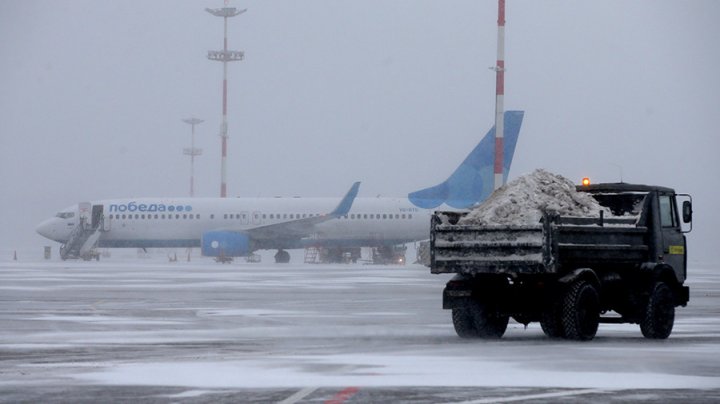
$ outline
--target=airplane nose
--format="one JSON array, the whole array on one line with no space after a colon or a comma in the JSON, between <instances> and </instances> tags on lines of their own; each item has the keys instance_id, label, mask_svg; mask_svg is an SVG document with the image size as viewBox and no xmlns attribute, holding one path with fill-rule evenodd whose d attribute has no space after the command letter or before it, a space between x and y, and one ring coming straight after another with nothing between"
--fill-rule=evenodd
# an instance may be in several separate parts
<instances>
[{"instance_id":1,"label":"airplane nose","mask_svg":"<svg viewBox=\"0 0 720 404\"><path fill-rule=\"evenodd\" d=\"M42 236L49 239L53 240L54 238L53 237L55 234L53 223L53 219L48 219L39 224L36 228L36 232Z\"/></svg>"}]
</instances>

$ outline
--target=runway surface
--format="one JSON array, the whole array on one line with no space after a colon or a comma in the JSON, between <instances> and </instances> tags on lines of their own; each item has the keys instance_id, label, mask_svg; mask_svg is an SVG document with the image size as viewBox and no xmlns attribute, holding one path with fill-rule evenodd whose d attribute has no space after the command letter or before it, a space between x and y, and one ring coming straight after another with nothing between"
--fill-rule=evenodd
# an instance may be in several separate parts
<instances>
[{"instance_id":1,"label":"runway surface","mask_svg":"<svg viewBox=\"0 0 720 404\"><path fill-rule=\"evenodd\" d=\"M314 265L295 263L286 265L238 263L223 265L207 260L169 263L164 257L152 259L110 259L98 262L22 261L0 262L0 402L179 402L428 402L606 402L647 401L720 402L720 271L715 267L692 263L689 273L690 304L677 310L675 329L667 341L644 340L637 325L601 325L597 337L589 342L547 340L537 323L526 328L512 321L504 338L498 341L468 341L455 336L449 312L441 309L441 291L449 276L432 275L423 266Z\"/></svg>"}]
</instances>

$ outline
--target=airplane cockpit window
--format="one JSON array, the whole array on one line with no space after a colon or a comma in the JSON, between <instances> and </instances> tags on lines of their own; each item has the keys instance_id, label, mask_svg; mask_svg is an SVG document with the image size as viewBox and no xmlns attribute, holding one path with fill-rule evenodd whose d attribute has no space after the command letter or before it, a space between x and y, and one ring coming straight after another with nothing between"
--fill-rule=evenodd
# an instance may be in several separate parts
<instances>
[{"instance_id":1,"label":"airplane cockpit window","mask_svg":"<svg viewBox=\"0 0 720 404\"><path fill-rule=\"evenodd\" d=\"M73 218L75 216L75 212L60 212L56 214L56 217L60 218L65 219Z\"/></svg>"}]
</instances>

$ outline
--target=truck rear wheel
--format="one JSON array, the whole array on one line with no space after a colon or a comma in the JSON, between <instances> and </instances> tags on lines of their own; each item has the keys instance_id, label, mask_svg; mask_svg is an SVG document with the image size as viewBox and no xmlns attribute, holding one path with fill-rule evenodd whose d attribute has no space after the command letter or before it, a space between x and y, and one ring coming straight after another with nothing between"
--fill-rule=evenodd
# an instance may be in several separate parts
<instances>
[{"instance_id":1,"label":"truck rear wheel","mask_svg":"<svg viewBox=\"0 0 720 404\"><path fill-rule=\"evenodd\" d=\"M565 338L575 340L580 340L584 341L593 339L596 334L599 323L599 297L596 288L590 283L584 280L580 280L573 283L568 289L563 299L562 314L562 326Z\"/></svg>"},{"instance_id":2,"label":"truck rear wheel","mask_svg":"<svg viewBox=\"0 0 720 404\"><path fill-rule=\"evenodd\" d=\"M656 282L651 293L640 324L641 331L644 337L651 339L667 339L673 330L675 310L673 293L670 287L664 282Z\"/></svg>"},{"instance_id":3,"label":"truck rear wheel","mask_svg":"<svg viewBox=\"0 0 720 404\"><path fill-rule=\"evenodd\" d=\"M501 338L505 332L509 321L509 317L498 313L487 304L475 301L466 306L452 309L452 317L454 327L458 336L462 338Z\"/></svg>"}]
</instances>

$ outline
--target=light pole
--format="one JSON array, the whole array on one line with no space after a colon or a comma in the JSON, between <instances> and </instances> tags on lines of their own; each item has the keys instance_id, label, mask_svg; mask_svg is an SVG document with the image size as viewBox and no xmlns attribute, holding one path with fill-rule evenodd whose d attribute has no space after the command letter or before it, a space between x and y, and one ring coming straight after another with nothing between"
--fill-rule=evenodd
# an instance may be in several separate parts
<instances>
[{"instance_id":1,"label":"light pole","mask_svg":"<svg viewBox=\"0 0 720 404\"><path fill-rule=\"evenodd\" d=\"M227 29L227 19L243 13L248 9L238 10L233 7L223 7L225 8L213 9L206 8L206 11L215 16L224 17L224 46L222 51L208 51L208 59L223 62L223 117L220 135L222 139L221 160L221 189L220 196L224 199L227 195L227 178L226 171L228 127L227 122L227 62L242 60L245 57L243 51L234 51L228 50Z\"/></svg>"},{"instance_id":2,"label":"light pole","mask_svg":"<svg viewBox=\"0 0 720 404\"><path fill-rule=\"evenodd\" d=\"M191 141L191 148L184 148L183 152L185 155L189 155L191 159L190 191L190 197L194 197L194 162L195 156L200 156L202 153L202 149L195 147L195 126L205 121L196 118L190 118L186 119L183 119L183 122L190 124L192 129L191 130L192 134Z\"/></svg>"}]
</instances>

